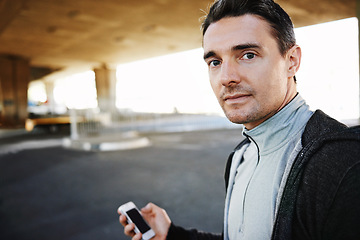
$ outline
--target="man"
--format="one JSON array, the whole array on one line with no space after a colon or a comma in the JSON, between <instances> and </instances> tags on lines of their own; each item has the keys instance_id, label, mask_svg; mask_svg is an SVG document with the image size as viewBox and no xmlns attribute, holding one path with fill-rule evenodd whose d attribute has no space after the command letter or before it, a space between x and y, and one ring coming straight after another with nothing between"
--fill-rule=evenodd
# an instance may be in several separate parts
<instances>
[{"instance_id":1,"label":"man","mask_svg":"<svg viewBox=\"0 0 360 240\"><path fill-rule=\"evenodd\" d=\"M186 230L173 224L164 210L151 203L142 209L142 213L156 233L156 239L238 239L252 240L273 239L360 239L360 127L349 128L325 115L322 111L311 112L305 102L297 92L295 76L301 62L301 48L296 44L292 23L289 17L279 5L270 0L219 0L213 4L203 24L203 37L204 59L208 66L210 82L216 96L228 119L244 126L243 134L247 139L238 145L230 156L226 166L225 177L227 194L225 199L224 230L222 235L198 232L197 230ZM124 232L135 240L141 238L141 234L133 234L134 225L126 223L126 218L121 215L119 220L125 227Z\"/></svg>"}]
</instances>

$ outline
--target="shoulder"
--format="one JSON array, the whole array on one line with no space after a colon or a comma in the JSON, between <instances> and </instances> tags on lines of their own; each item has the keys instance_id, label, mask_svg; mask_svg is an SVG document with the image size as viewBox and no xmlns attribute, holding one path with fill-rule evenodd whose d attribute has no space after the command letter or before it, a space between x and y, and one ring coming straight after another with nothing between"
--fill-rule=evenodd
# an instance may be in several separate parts
<instances>
[{"instance_id":1,"label":"shoulder","mask_svg":"<svg viewBox=\"0 0 360 240\"><path fill-rule=\"evenodd\" d=\"M293 228L296 235L300 234L302 229L306 228L311 232L315 232L327 235L338 236L339 232L333 232L334 226L340 227L341 223L339 217L350 224L349 226L342 226L338 229L346 229L353 233L355 230L352 226L355 224L360 224L357 216L360 212L360 208L354 208L354 204L360 202L360 127L356 127L350 128L325 115L323 112L317 112L309 121L303 135L302 141L304 144L298 160L298 164L301 177L297 191L297 197L295 211L295 224L300 227Z\"/></svg>"},{"instance_id":2,"label":"shoulder","mask_svg":"<svg viewBox=\"0 0 360 240\"><path fill-rule=\"evenodd\" d=\"M317 110L311 117L306 125L304 132L302 136L302 145L305 146L312 142L321 140L321 138L340 133L344 131L349 131L349 128L345 125L330 117L320 110Z\"/></svg>"},{"instance_id":3,"label":"shoulder","mask_svg":"<svg viewBox=\"0 0 360 240\"><path fill-rule=\"evenodd\" d=\"M301 154L304 156L304 165L306 169L311 168L320 173L330 173L334 172L336 173L345 172L353 166L358 164L360 161L360 126L350 128L339 122L331 118L322 112L320 111L316 111L306 126L302 138L303 149Z\"/></svg>"},{"instance_id":4,"label":"shoulder","mask_svg":"<svg viewBox=\"0 0 360 240\"><path fill-rule=\"evenodd\" d=\"M318 181L326 181L330 180L338 182L347 174L351 173L356 165L360 164L360 126L350 128L341 123L338 122L320 111L316 111L308 123L302 136L303 150L301 151L302 157L301 156L304 173L303 178L308 181L316 181L316 185L321 183Z\"/></svg>"},{"instance_id":5,"label":"shoulder","mask_svg":"<svg viewBox=\"0 0 360 240\"><path fill-rule=\"evenodd\" d=\"M309 187L316 186L316 189L323 187L325 192L330 193L331 188L335 192L341 184L343 179L350 177L357 181L360 188L360 168L357 166L360 166L360 139L356 140L355 138L345 138L343 139L339 138L333 139L329 138L316 146L314 149L309 150L309 152L305 152L305 162L303 172L303 182ZM314 187L309 189L315 189Z\"/></svg>"}]
</instances>

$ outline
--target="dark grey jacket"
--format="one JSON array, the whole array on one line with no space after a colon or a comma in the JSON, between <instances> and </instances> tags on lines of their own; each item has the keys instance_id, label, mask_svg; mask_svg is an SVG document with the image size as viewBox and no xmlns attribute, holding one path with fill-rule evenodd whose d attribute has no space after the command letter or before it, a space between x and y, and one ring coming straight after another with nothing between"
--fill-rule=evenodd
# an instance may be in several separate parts
<instances>
[{"instance_id":1,"label":"dark grey jacket","mask_svg":"<svg viewBox=\"0 0 360 240\"><path fill-rule=\"evenodd\" d=\"M273 231L272 240L311 240L343 240L360 240L360 126L349 128L318 110L313 115L308 122L301 139L303 148L299 153L291 169L282 197ZM167 240L186 239L207 239L222 239L221 235L200 232L196 230L186 230L172 224L169 231ZM229 174L233 153L229 157L225 171L225 184L227 188ZM243 144L247 141L245 139L236 149Z\"/></svg>"}]
</instances>

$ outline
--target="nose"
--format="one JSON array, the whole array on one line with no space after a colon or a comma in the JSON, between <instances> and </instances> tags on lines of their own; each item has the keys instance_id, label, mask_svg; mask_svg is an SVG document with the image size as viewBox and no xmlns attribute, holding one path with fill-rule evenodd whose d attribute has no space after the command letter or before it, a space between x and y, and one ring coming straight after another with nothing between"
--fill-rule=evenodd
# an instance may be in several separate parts
<instances>
[{"instance_id":1,"label":"nose","mask_svg":"<svg viewBox=\"0 0 360 240\"><path fill-rule=\"evenodd\" d=\"M224 86L228 86L240 83L241 79L239 72L239 70L237 64L231 61L227 61L229 62L223 62L221 65L221 69L220 80L222 85Z\"/></svg>"}]
</instances>

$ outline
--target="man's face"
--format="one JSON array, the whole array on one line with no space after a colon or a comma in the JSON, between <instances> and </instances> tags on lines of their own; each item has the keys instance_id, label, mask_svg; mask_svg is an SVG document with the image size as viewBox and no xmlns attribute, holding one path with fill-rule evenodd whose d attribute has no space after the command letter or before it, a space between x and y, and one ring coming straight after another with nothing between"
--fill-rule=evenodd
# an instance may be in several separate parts
<instances>
[{"instance_id":1,"label":"man's face","mask_svg":"<svg viewBox=\"0 0 360 240\"><path fill-rule=\"evenodd\" d=\"M271 34L271 27L265 20L253 15L243 15L245 16L224 18L210 25L205 33L203 41L204 55L204 60L208 65L210 82L213 90L223 110L230 121L244 124L246 128L250 129L255 127L273 115L289 102L296 94L296 87L292 78L293 74L289 73L292 62L287 52L286 56L281 55L276 41Z\"/></svg>"}]
</instances>

